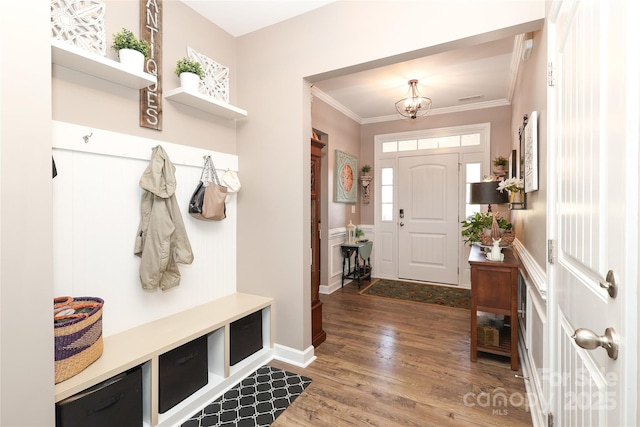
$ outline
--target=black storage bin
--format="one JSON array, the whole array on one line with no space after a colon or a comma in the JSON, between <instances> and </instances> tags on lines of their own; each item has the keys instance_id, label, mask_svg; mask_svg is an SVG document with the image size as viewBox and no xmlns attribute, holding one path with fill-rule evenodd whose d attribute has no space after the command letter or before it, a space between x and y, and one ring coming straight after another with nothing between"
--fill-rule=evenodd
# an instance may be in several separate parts
<instances>
[{"instance_id":1,"label":"black storage bin","mask_svg":"<svg viewBox=\"0 0 640 427\"><path fill-rule=\"evenodd\" d=\"M56 427L111 427L115 426L122 427L140 427L143 422L142 377L142 367L136 367L66 399L56 404Z\"/></svg>"},{"instance_id":2,"label":"black storage bin","mask_svg":"<svg viewBox=\"0 0 640 427\"><path fill-rule=\"evenodd\" d=\"M234 365L263 348L262 325L262 312L258 311L242 318L230 324L230 365Z\"/></svg>"},{"instance_id":3,"label":"black storage bin","mask_svg":"<svg viewBox=\"0 0 640 427\"><path fill-rule=\"evenodd\" d=\"M164 413L208 383L207 336L203 336L159 356L159 412Z\"/></svg>"}]
</instances>

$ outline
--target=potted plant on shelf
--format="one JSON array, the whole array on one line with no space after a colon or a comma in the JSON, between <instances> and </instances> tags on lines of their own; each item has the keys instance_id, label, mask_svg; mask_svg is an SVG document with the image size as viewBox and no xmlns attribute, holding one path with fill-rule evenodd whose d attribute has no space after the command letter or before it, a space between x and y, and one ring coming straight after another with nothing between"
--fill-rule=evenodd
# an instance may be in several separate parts
<instances>
[{"instance_id":1,"label":"potted plant on shelf","mask_svg":"<svg viewBox=\"0 0 640 427\"><path fill-rule=\"evenodd\" d=\"M504 192L505 190L509 192L510 203L522 203L523 196L524 190L524 182L521 178L513 177L499 182L498 186L497 191Z\"/></svg>"},{"instance_id":2,"label":"potted plant on shelf","mask_svg":"<svg viewBox=\"0 0 640 427\"><path fill-rule=\"evenodd\" d=\"M493 161L494 166L495 166L497 171L500 172L505 172L508 164L508 160L505 157L501 156L497 156Z\"/></svg>"},{"instance_id":3,"label":"potted plant on shelf","mask_svg":"<svg viewBox=\"0 0 640 427\"><path fill-rule=\"evenodd\" d=\"M496 216L490 212L486 213L477 213L469 217L465 221L461 221L462 227L461 235L464 237L464 242L470 245L480 245L491 246L492 242L492 238L498 236L492 236L492 228L498 227L501 241L499 246L508 246L513 242L514 238L512 230L512 224L503 218Z\"/></svg>"},{"instance_id":4,"label":"potted plant on shelf","mask_svg":"<svg viewBox=\"0 0 640 427\"><path fill-rule=\"evenodd\" d=\"M182 88L187 92L198 92L199 84L200 80L204 74L201 64L197 61L185 57L177 61L175 70L175 74L179 76Z\"/></svg>"},{"instance_id":5,"label":"potted plant on shelf","mask_svg":"<svg viewBox=\"0 0 640 427\"><path fill-rule=\"evenodd\" d=\"M362 166L361 171L363 176L369 176L371 170L371 166L367 164L366 164Z\"/></svg>"},{"instance_id":6,"label":"potted plant on shelf","mask_svg":"<svg viewBox=\"0 0 640 427\"><path fill-rule=\"evenodd\" d=\"M139 39L129 30L124 28L119 32L114 34L112 48L118 52L120 62L128 68L135 71L144 71L144 60L149 57L150 49L149 43L145 40Z\"/></svg>"}]
</instances>

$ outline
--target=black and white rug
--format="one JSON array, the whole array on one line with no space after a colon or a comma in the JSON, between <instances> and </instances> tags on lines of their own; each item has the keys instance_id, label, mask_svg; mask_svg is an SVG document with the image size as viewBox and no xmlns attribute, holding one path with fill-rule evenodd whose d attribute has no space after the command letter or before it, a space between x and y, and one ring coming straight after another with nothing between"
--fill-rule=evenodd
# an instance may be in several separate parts
<instances>
[{"instance_id":1,"label":"black and white rug","mask_svg":"<svg viewBox=\"0 0 640 427\"><path fill-rule=\"evenodd\" d=\"M265 365L244 379L238 384L181 425L181 427L249 427L269 426L304 390L311 383L311 379L273 367Z\"/></svg>"}]
</instances>

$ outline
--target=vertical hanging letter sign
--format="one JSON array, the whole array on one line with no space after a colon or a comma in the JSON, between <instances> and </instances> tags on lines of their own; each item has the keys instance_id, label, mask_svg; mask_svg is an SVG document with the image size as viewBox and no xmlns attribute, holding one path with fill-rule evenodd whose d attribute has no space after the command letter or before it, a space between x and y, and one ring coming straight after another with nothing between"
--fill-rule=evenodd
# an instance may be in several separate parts
<instances>
[{"instance_id":1,"label":"vertical hanging letter sign","mask_svg":"<svg viewBox=\"0 0 640 427\"><path fill-rule=\"evenodd\" d=\"M162 0L140 0L140 37L148 42L150 46L150 53L149 57L145 62L145 72L157 76L157 83L140 90L140 126L157 130L162 130Z\"/></svg>"}]
</instances>

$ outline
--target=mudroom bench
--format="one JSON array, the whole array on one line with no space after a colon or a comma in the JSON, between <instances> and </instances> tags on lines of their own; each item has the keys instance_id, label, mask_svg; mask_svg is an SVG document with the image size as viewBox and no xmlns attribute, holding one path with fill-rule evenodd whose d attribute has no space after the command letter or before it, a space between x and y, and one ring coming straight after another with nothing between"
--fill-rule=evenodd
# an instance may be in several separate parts
<instances>
[{"instance_id":1,"label":"mudroom bench","mask_svg":"<svg viewBox=\"0 0 640 427\"><path fill-rule=\"evenodd\" d=\"M142 417L144 426L173 426L195 413L207 403L259 367L272 359L273 339L273 299L249 294L235 293L178 313L104 338L104 351L100 358L80 373L55 385L55 402L60 405L67 399L94 387L134 368L140 368L142 375ZM160 384L168 369L162 367L162 357L199 341L206 345L206 362L208 378L205 385L168 409L162 409Z\"/></svg>"}]
</instances>

